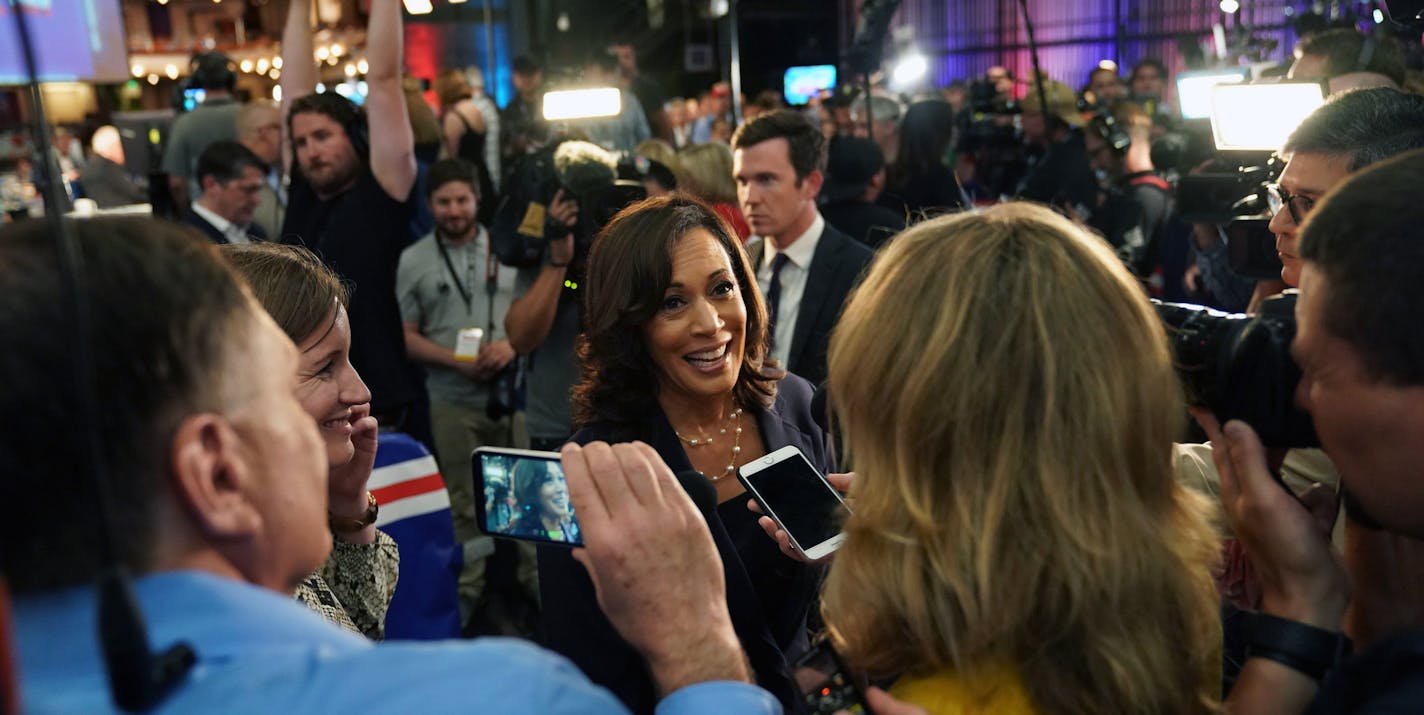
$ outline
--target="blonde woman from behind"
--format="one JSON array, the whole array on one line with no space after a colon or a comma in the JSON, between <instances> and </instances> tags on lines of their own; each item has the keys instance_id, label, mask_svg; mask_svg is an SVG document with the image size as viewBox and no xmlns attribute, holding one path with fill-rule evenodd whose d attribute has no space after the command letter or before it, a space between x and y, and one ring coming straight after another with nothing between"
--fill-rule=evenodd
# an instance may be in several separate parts
<instances>
[{"instance_id":1,"label":"blonde woman from behind","mask_svg":"<svg viewBox=\"0 0 1424 715\"><path fill-rule=\"evenodd\" d=\"M856 506L824 591L823 611L833 639L853 667L875 674L903 674L893 695L937 713L1201 713L1216 709L1220 662L1218 599L1208 572L1217 549L1207 502L1177 485L1171 473L1171 447L1184 415L1163 329L1145 297L1106 244L1043 207L1009 203L990 210L935 219L908 230L886 248L848 304L831 342L830 394L858 474L852 493Z\"/></svg>"}]
</instances>

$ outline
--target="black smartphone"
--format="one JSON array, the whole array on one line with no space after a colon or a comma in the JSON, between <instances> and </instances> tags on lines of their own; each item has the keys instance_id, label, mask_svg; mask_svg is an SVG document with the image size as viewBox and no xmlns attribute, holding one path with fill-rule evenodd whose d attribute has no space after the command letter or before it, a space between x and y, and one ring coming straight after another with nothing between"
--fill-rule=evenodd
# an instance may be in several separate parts
<instances>
[{"instance_id":1,"label":"black smartphone","mask_svg":"<svg viewBox=\"0 0 1424 715\"><path fill-rule=\"evenodd\" d=\"M868 705L863 691L828 641L823 640L801 656L789 669L789 673L800 693L808 712L814 715L831 715L840 712L875 714Z\"/></svg>"},{"instance_id":2,"label":"black smartphone","mask_svg":"<svg viewBox=\"0 0 1424 715\"><path fill-rule=\"evenodd\" d=\"M479 527L486 534L495 537L567 546L582 546L581 533L562 468L559 453L503 448L479 447L471 459L476 499L476 514Z\"/></svg>"}]
</instances>

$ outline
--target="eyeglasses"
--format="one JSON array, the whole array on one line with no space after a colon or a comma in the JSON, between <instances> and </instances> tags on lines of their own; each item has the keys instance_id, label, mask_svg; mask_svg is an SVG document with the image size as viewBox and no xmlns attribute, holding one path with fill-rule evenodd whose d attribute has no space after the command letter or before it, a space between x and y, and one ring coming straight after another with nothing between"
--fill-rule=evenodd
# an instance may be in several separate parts
<instances>
[{"instance_id":1,"label":"eyeglasses","mask_svg":"<svg viewBox=\"0 0 1424 715\"><path fill-rule=\"evenodd\" d=\"M1268 206L1273 216L1280 211L1283 207L1287 209L1294 223L1299 225L1315 205L1315 200L1298 194L1291 194L1278 184L1272 183L1266 186L1266 196Z\"/></svg>"}]
</instances>

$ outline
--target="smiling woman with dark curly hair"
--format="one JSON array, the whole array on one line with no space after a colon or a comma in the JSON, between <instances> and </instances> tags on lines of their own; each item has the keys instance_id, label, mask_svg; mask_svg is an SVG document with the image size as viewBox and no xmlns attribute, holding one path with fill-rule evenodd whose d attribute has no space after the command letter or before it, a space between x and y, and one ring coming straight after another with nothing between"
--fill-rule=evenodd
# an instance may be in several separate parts
<instances>
[{"instance_id":1,"label":"smiling woman with dark curly hair","mask_svg":"<svg viewBox=\"0 0 1424 715\"><path fill-rule=\"evenodd\" d=\"M767 316L749 261L726 223L704 203L676 194L635 203L615 217L594 242L588 259L585 328L579 351L584 376L572 393L578 443L643 441L651 445L675 472L696 469L712 480L720 505L706 516L726 568L727 596L732 618L760 684L790 704L794 692L782 668L806 648L806 616L814 600L821 569L786 558L763 533L734 474L737 467L783 446L796 445L822 472L834 469L827 436L811 417L811 384L782 370L768 357ZM563 550L544 548L539 557L547 644L571 658L592 679L610 689L635 711L651 711L657 697L643 660L618 637L599 610L594 591L584 569Z\"/></svg>"}]
</instances>

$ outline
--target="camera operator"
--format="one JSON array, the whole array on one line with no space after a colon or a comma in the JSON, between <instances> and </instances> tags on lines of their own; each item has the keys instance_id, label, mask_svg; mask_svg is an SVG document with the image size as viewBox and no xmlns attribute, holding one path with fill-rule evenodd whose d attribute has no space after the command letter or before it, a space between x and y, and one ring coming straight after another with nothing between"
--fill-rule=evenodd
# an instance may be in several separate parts
<instances>
[{"instance_id":1,"label":"camera operator","mask_svg":"<svg viewBox=\"0 0 1424 715\"><path fill-rule=\"evenodd\" d=\"M1298 330L1292 349L1304 372L1297 398L1311 414L1323 445L1340 467L1349 512L1356 521L1374 524L1383 551L1369 555L1384 563L1398 557L1387 549L1424 537L1424 470L1424 371L1424 335L1417 320L1424 307L1418 272L1424 261L1424 213L1416 192L1424 177L1424 155L1417 151L1387 161L1343 181L1313 211L1300 244ZM1204 425L1221 449L1213 455L1221 475L1223 504L1260 577L1262 605L1270 631L1257 631L1255 649L1227 703L1234 711L1260 713L1411 712L1424 700L1424 634L1401 631L1341 663L1340 633L1349 587L1314 516L1272 482L1262 446L1251 427L1235 421L1218 431L1214 419L1204 415ZM1396 561L1393 577L1404 584L1418 576ZM1416 611L1421 605L1416 595L1399 606Z\"/></svg>"},{"instance_id":2,"label":"camera operator","mask_svg":"<svg viewBox=\"0 0 1424 715\"><path fill-rule=\"evenodd\" d=\"M1082 130L1084 120L1078 109L1076 97L1068 86L1048 79L1043 85L1042 99L1037 86L1031 87L1022 103L1023 138L1030 151L1030 167L1015 192L1019 198L1042 202L1058 208L1069 208L1086 217L1097 204L1097 183L1090 164Z\"/></svg>"},{"instance_id":3,"label":"camera operator","mask_svg":"<svg viewBox=\"0 0 1424 715\"><path fill-rule=\"evenodd\" d=\"M1281 278L1284 285L1297 288L1300 278L1299 227L1324 194L1357 170L1415 148L1424 148L1424 98L1385 88L1352 91L1335 95L1305 119L1288 138L1280 153L1288 160L1277 182L1266 187L1268 206L1273 212L1269 227L1276 237L1276 248L1282 264ZM1318 481L1335 482L1334 470L1327 463L1324 475L1314 468L1304 475L1294 471L1294 450L1286 457L1284 477L1299 491ZM1224 260L1224 247L1215 246L1210 249ZM1215 475L1207 475L1208 483L1214 485ZM1390 127L1394 131L1381 131L1381 127ZM1199 261L1204 260L1207 254L1200 254Z\"/></svg>"},{"instance_id":4,"label":"camera operator","mask_svg":"<svg viewBox=\"0 0 1424 715\"><path fill-rule=\"evenodd\" d=\"M1141 108L1131 103L1120 102L1109 111L1100 110L1088 123L1083 136L1091 168L1104 179L1104 195L1088 223L1107 238L1117 251L1119 256L1140 279L1149 280L1161 261L1167 223L1171 212L1171 185L1155 170L1152 160L1152 121Z\"/></svg>"},{"instance_id":5,"label":"camera operator","mask_svg":"<svg viewBox=\"0 0 1424 715\"><path fill-rule=\"evenodd\" d=\"M1274 214L1270 224L1283 265L1282 278L1286 286L1295 287L1301 283L1300 226L1324 195L1358 169L1424 145L1424 98L1382 88L1336 94L1306 119L1290 136L1281 152L1289 159L1278 183L1267 188ZM1392 592L1401 588L1399 574L1415 574L1424 562L1424 545L1397 538L1388 539L1393 558L1379 558L1380 537L1352 519L1344 523L1343 540L1355 596L1346 627L1356 642L1366 642L1424 618L1389 607ZM1304 493L1315 483L1334 485L1339 479L1328 442L1325 451L1293 449L1285 453L1280 468L1282 480L1296 493ZM1182 473L1194 472L1208 490L1216 490L1217 475L1199 452L1181 464L1198 463ZM1254 601L1254 588L1266 584L1250 583L1245 601ZM1179 459L1197 448L1188 445L1178 448ZM1424 593L1424 585L1409 585L1417 594Z\"/></svg>"},{"instance_id":6,"label":"camera operator","mask_svg":"<svg viewBox=\"0 0 1424 715\"><path fill-rule=\"evenodd\" d=\"M515 294L504 323L509 342L520 355L527 356L526 415L531 448L556 450L573 434L569 392L579 377L574 344L583 327L581 311L583 268L592 239L614 212L645 194L639 182L617 182L617 157L586 141L562 140L547 145L524 159L509 178L506 197L490 229L496 253L504 264L517 267Z\"/></svg>"}]
</instances>

